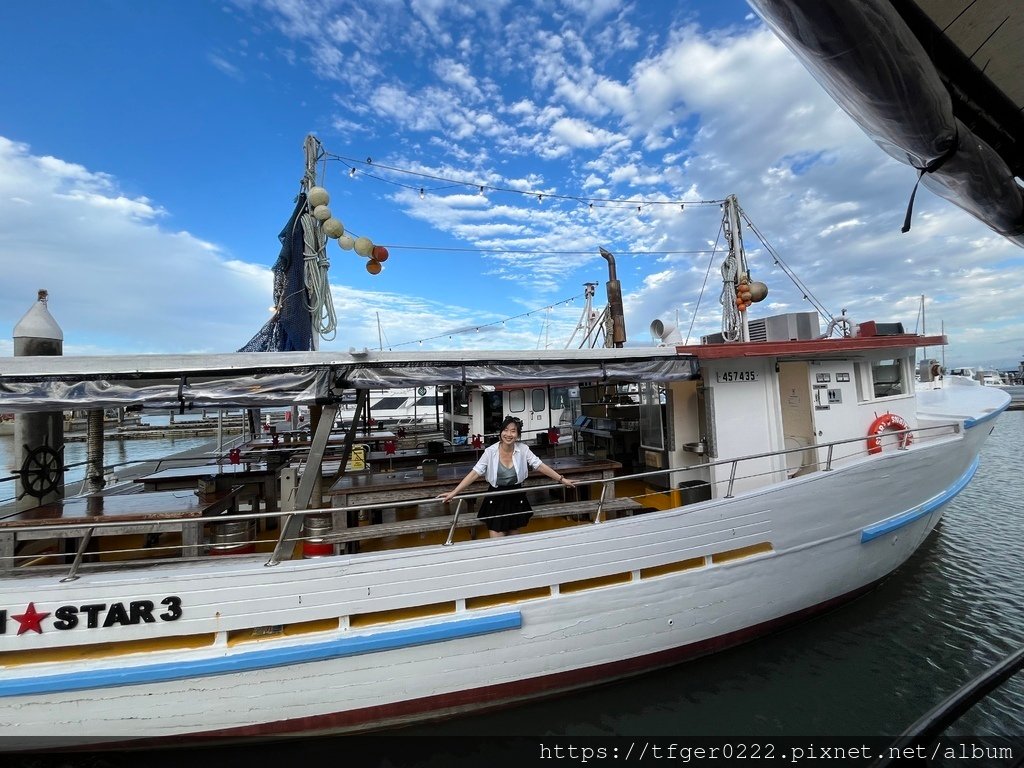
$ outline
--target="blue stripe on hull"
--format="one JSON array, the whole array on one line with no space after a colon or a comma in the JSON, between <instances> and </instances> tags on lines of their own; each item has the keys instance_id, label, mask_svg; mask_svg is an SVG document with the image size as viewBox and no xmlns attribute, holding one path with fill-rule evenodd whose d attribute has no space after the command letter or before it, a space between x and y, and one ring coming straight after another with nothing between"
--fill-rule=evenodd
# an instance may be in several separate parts
<instances>
[{"instance_id":1,"label":"blue stripe on hull","mask_svg":"<svg viewBox=\"0 0 1024 768\"><path fill-rule=\"evenodd\" d=\"M980 463L980 456L976 456L971 465L955 483L936 497L903 513L863 529L861 536L861 543L870 541L907 525L930 513L947 502L959 493L972 479Z\"/></svg>"},{"instance_id":2,"label":"blue stripe on hull","mask_svg":"<svg viewBox=\"0 0 1024 768\"><path fill-rule=\"evenodd\" d=\"M1001 407L977 419L969 418L964 420L964 425L966 429L970 429L986 422L998 416L1002 413L1009 407L1011 400L1007 400L1007 402Z\"/></svg>"},{"instance_id":3,"label":"blue stripe on hull","mask_svg":"<svg viewBox=\"0 0 1024 768\"><path fill-rule=\"evenodd\" d=\"M0 681L0 697L69 691L168 681L269 668L398 649L516 629L522 626L522 612L515 611L496 615L451 621L429 626L381 632L373 635L342 638L303 646L253 651L220 658L188 661L177 661L116 670L81 671L13 680Z\"/></svg>"}]
</instances>

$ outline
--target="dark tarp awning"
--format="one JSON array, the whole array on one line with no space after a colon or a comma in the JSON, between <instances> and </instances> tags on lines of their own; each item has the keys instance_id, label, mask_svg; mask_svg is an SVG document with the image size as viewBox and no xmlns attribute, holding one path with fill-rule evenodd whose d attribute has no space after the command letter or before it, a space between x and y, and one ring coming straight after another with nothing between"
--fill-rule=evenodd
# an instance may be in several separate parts
<instances>
[{"instance_id":1,"label":"dark tarp awning","mask_svg":"<svg viewBox=\"0 0 1024 768\"><path fill-rule=\"evenodd\" d=\"M324 404L341 401L345 390L457 384L495 386L513 382L538 386L596 381L622 382L686 380L698 376L698 363L693 356L676 354L673 348L638 349L468 353L427 353L414 358L395 353L371 352L344 354L322 352L262 353L238 353L223 355L140 356L93 358L58 357L17 357L0 360L0 412L37 412L127 407L187 411L208 408L245 408Z\"/></svg>"},{"instance_id":2,"label":"dark tarp awning","mask_svg":"<svg viewBox=\"0 0 1024 768\"><path fill-rule=\"evenodd\" d=\"M895 158L919 170L924 186L965 210L1018 245L1024 245L1024 195L1015 177L1021 174L1022 117L1019 106L973 60L987 44L986 57L1020 57L1020 39L998 37L1022 23L1019 0L997 0L987 5L991 18L976 17L993 28L988 35L958 34L965 13L983 13L970 1L943 4L921 0L747 0L755 10L810 71L830 95L878 145ZM1011 69L1004 84L1019 81L1019 70Z\"/></svg>"}]
</instances>

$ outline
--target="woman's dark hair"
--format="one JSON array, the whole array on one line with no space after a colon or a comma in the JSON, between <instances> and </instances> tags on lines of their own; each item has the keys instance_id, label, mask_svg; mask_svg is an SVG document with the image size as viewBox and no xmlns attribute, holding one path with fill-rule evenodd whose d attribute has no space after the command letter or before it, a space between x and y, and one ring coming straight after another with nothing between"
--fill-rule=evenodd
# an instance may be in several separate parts
<instances>
[{"instance_id":1,"label":"woman's dark hair","mask_svg":"<svg viewBox=\"0 0 1024 768\"><path fill-rule=\"evenodd\" d=\"M502 422L499 431L503 431L510 425L514 424L517 429L518 436L521 437L522 433L523 423L521 419L511 416L506 416Z\"/></svg>"}]
</instances>

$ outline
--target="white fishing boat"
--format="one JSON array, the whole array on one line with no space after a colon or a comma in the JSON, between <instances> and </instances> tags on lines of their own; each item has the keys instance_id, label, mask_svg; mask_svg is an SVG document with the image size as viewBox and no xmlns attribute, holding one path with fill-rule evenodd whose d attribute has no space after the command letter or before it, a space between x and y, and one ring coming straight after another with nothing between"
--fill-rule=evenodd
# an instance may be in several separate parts
<instances>
[{"instance_id":1,"label":"white fishing boat","mask_svg":"<svg viewBox=\"0 0 1024 768\"><path fill-rule=\"evenodd\" d=\"M418 388L402 388L394 390L373 390L370 394L363 418L365 425L387 428L410 428L424 426L439 429L440 425L438 396L432 392L429 395L426 387ZM340 407L337 425L341 427L349 426L354 418L357 405L356 398L352 397Z\"/></svg>"},{"instance_id":2,"label":"white fishing boat","mask_svg":"<svg viewBox=\"0 0 1024 768\"><path fill-rule=\"evenodd\" d=\"M996 371L988 369L976 369L973 367L960 367L949 370L950 375L978 382L981 386L987 386L1004 387L1006 385L1002 378Z\"/></svg>"},{"instance_id":3,"label":"white fishing boat","mask_svg":"<svg viewBox=\"0 0 1024 768\"><path fill-rule=\"evenodd\" d=\"M899 568L940 521L944 505L970 482L995 419L1010 403L1005 391L927 376L915 387L915 351L944 344L945 337L914 335L886 322L830 323L827 337L813 312L747 320L758 290L736 237L725 265L725 332L701 345L544 351L296 352L83 358L35 356L0 359L0 409L27 416L18 506L0 514L0 749L160 745L361 731L512 704L654 669L753 639L860 595ZM357 392L418 387L461 390L470 413L489 392L565 389L574 418L573 452L547 458L548 465L577 484L573 494L537 473L525 482L534 516L518 535L487 539L469 504L487 487L477 484L446 506L438 500L473 464L427 465L397 473L351 458L356 432L331 435L343 403ZM163 409L310 407L310 441L236 446L215 465L160 471L126 486L70 498L60 497L60 450L49 427L66 411L128 407ZM726 230L739 235L738 206L729 198Z\"/></svg>"}]
</instances>

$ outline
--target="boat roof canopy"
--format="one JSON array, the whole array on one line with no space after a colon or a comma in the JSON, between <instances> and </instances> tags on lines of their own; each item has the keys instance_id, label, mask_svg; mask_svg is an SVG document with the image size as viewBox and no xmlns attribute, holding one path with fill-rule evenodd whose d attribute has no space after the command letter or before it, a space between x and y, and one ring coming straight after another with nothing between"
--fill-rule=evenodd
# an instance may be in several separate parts
<instances>
[{"instance_id":1,"label":"boat roof canopy","mask_svg":"<svg viewBox=\"0 0 1024 768\"><path fill-rule=\"evenodd\" d=\"M32 412L95 409L121 407L187 411L208 408L282 407L340 402L346 389L381 389L427 385L497 385L514 381L529 385L553 385L595 381L613 382L676 381L697 378L700 370L695 356L679 354L673 347L627 349L459 352L420 353L413 357L399 353L364 351L345 354L322 352L247 353L207 355L148 355L105 357L20 357L0 359L0 412Z\"/></svg>"}]
</instances>

